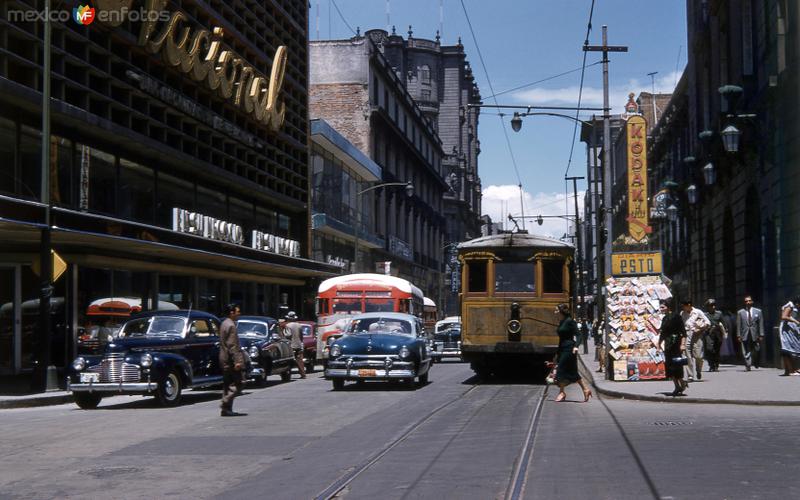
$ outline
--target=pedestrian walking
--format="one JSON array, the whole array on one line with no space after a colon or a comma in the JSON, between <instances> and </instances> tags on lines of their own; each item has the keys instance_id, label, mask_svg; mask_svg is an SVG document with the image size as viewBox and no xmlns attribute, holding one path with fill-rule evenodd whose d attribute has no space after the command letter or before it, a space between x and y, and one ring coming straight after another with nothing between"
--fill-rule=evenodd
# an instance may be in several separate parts
<instances>
[{"instance_id":1,"label":"pedestrian walking","mask_svg":"<svg viewBox=\"0 0 800 500\"><path fill-rule=\"evenodd\" d=\"M290 338L290 345L293 351L296 366L297 366L301 379L306 379L305 367L303 357L304 347L302 335L302 325L297 320L297 314L293 311L289 311L286 316L286 322L284 326L285 335Z\"/></svg>"},{"instance_id":2,"label":"pedestrian walking","mask_svg":"<svg viewBox=\"0 0 800 500\"><path fill-rule=\"evenodd\" d=\"M606 360L603 332L602 321L599 319L595 319L592 325L595 349L595 361L597 361L599 365L597 372L603 373Z\"/></svg>"},{"instance_id":3,"label":"pedestrian walking","mask_svg":"<svg viewBox=\"0 0 800 500\"><path fill-rule=\"evenodd\" d=\"M688 361L687 368L688 382L702 379L703 356L703 337L711 325L705 314L700 310L694 307L691 300L686 299L682 303L682 309L680 316L683 321L687 338L685 356Z\"/></svg>"},{"instance_id":4,"label":"pedestrian walking","mask_svg":"<svg viewBox=\"0 0 800 500\"><path fill-rule=\"evenodd\" d=\"M764 328L762 311L754 306L752 296L746 294L744 302L746 306L737 312L737 339L741 345L746 367L746 371L750 371L752 365L756 368L760 368L760 352L764 337Z\"/></svg>"},{"instance_id":5,"label":"pedestrian walking","mask_svg":"<svg viewBox=\"0 0 800 500\"><path fill-rule=\"evenodd\" d=\"M221 404L221 416L226 417L247 415L243 413L233 412L233 402L235 398L242 390L243 371L245 366L244 354L241 348L236 326L236 322L241 314L240 307L236 304L230 304L225 307L224 313L226 317L220 327L220 344L219 359L223 372L223 392Z\"/></svg>"},{"instance_id":6,"label":"pedestrian walking","mask_svg":"<svg viewBox=\"0 0 800 500\"><path fill-rule=\"evenodd\" d=\"M680 316L672 311L671 300L662 300L660 304L660 311L663 315L660 331L659 346L664 353L666 377L673 379L674 387L673 396L684 395L688 384L684 379L684 372L683 367L689 360L684 355L686 350L687 338L684 322Z\"/></svg>"},{"instance_id":7,"label":"pedestrian walking","mask_svg":"<svg viewBox=\"0 0 800 500\"><path fill-rule=\"evenodd\" d=\"M716 301L712 298L708 298L705 304L706 309L705 314L711 325L704 337L705 342L704 347L705 357L709 364L709 371L714 372L719 371L721 349L724 341L727 337L727 330L722 312L716 309Z\"/></svg>"},{"instance_id":8,"label":"pedestrian walking","mask_svg":"<svg viewBox=\"0 0 800 500\"><path fill-rule=\"evenodd\" d=\"M557 361L556 382L560 390L554 401L560 402L566 399L565 387L576 382L581 386L584 396L584 402L588 401L593 394L578 372L577 360L578 346L576 338L579 334L577 324L571 316L568 304L564 303L558 305L554 313L559 316L560 322L557 331L559 338Z\"/></svg>"},{"instance_id":9,"label":"pedestrian walking","mask_svg":"<svg viewBox=\"0 0 800 500\"><path fill-rule=\"evenodd\" d=\"M800 295L798 295L782 307L780 330L781 351L784 373L780 376L787 376L795 374L800 375L800 370L794 368L794 359L800 358L800 318L798 312L798 308L800 308Z\"/></svg>"}]
</instances>

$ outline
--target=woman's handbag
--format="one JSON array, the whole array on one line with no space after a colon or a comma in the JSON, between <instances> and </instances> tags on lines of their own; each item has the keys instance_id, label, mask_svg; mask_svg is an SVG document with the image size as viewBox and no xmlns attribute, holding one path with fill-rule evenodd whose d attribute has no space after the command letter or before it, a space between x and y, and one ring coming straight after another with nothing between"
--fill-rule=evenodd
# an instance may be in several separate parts
<instances>
[{"instance_id":1,"label":"woman's handbag","mask_svg":"<svg viewBox=\"0 0 800 500\"><path fill-rule=\"evenodd\" d=\"M688 364L688 358L683 356L679 357L675 357L671 359L671 363L674 365L681 366L687 366Z\"/></svg>"},{"instance_id":2,"label":"woman's handbag","mask_svg":"<svg viewBox=\"0 0 800 500\"><path fill-rule=\"evenodd\" d=\"M549 362L545 362L546 367L550 370L545 380L547 384L554 384L556 379L557 364L554 360Z\"/></svg>"}]
</instances>

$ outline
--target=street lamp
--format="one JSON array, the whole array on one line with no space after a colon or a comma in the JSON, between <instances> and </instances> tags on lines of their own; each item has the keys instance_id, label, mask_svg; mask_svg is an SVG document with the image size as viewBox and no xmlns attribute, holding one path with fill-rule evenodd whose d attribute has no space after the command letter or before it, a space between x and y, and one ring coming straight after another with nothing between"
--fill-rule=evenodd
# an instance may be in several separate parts
<instances>
[{"instance_id":1,"label":"street lamp","mask_svg":"<svg viewBox=\"0 0 800 500\"><path fill-rule=\"evenodd\" d=\"M406 194L409 198L413 197L415 189L411 181L406 182L394 182L384 183L369 187L357 192L356 194L357 208L357 220L354 235L354 259L353 268L354 272L358 272L358 255L359 233L360 227L362 223L362 212L360 204L360 197L365 193L382 187L403 186Z\"/></svg>"},{"instance_id":2,"label":"street lamp","mask_svg":"<svg viewBox=\"0 0 800 500\"><path fill-rule=\"evenodd\" d=\"M668 217L668 218L671 222L675 222L677 221L678 213L678 208L673 204L672 204L666 209Z\"/></svg>"},{"instance_id":3,"label":"street lamp","mask_svg":"<svg viewBox=\"0 0 800 500\"><path fill-rule=\"evenodd\" d=\"M691 185L687 187L686 191L687 199L690 205L695 205L698 200L698 195L697 188L695 184L691 184Z\"/></svg>"},{"instance_id":4,"label":"street lamp","mask_svg":"<svg viewBox=\"0 0 800 500\"><path fill-rule=\"evenodd\" d=\"M726 127L721 133L722 138L724 147L726 152L730 153L734 153L738 152L740 138L741 134L740 130L731 124Z\"/></svg>"},{"instance_id":5,"label":"street lamp","mask_svg":"<svg viewBox=\"0 0 800 500\"><path fill-rule=\"evenodd\" d=\"M714 184L716 179L716 172L714 166L712 162L708 162L702 169L704 179L706 185L710 186Z\"/></svg>"},{"instance_id":6,"label":"street lamp","mask_svg":"<svg viewBox=\"0 0 800 500\"><path fill-rule=\"evenodd\" d=\"M513 119L512 117L511 124L512 128L515 132L519 132L522 126L522 120L520 115L518 112L514 112Z\"/></svg>"}]
</instances>

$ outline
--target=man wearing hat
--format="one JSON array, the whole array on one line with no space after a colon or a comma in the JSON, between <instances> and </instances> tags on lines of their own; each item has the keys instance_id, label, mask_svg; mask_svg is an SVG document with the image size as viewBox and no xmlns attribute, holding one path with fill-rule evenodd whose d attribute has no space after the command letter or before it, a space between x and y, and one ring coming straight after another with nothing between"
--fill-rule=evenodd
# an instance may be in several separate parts
<instances>
[{"instance_id":1,"label":"man wearing hat","mask_svg":"<svg viewBox=\"0 0 800 500\"><path fill-rule=\"evenodd\" d=\"M687 370L689 383L702 378L703 356L703 344L702 337L711 325L707 317L701 310L694 308L691 300L686 299L682 303L682 310L680 315L684 323L687 337L685 355L688 359Z\"/></svg>"},{"instance_id":2,"label":"man wearing hat","mask_svg":"<svg viewBox=\"0 0 800 500\"><path fill-rule=\"evenodd\" d=\"M306 379L305 367L303 359L304 345L302 335L302 325L297 320L297 314L293 311L289 311L286 315L286 321L284 328L285 336L290 338L290 345L293 350L295 360L301 379Z\"/></svg>"},{"instance_id":3,"label":"man wearing hat","mask_svg":"<svg viewBox=\"0 0 800 500\"><path fill-rule=\"evenodd\" d=\"M705 314L711 325L704 339L704 344L705 358L709 364L709 372L719 372L720 353L723 341L727 338L727 331L725 326L722 312L716 309L715 299L709 297L705 304Z\"/></svg>"}]
</instances>

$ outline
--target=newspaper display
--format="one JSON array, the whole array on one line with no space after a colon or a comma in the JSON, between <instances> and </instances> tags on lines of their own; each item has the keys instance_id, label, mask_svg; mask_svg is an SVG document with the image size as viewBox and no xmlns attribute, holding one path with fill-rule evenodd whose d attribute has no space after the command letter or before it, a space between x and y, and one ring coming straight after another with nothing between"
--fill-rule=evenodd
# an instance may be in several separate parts
<instances>
[{"instance_id":1,"label":"newspaper display","mask_svg":"<svg viewBox=\"0 0 800 500\"><path fill-rule=\"evenodd\" d=\"M664 356L658 345L659 332L663 315L659 311L660 300L672 298L671 292L660 276L639 276L637 277L612 277L607 280L607 314L609 329L607 348L608 354L612 360L612 380L618 381L661 380L665 378Z\"/></svg>"}]
</instances>

